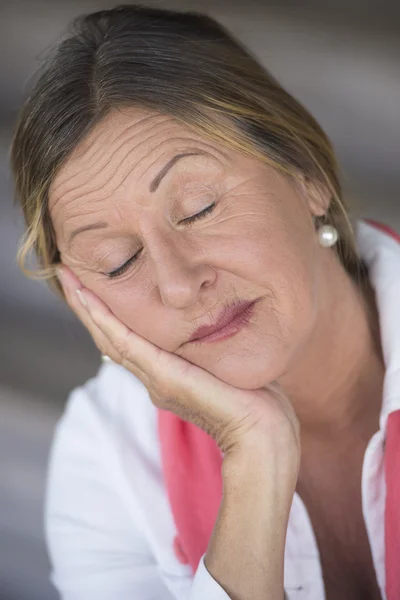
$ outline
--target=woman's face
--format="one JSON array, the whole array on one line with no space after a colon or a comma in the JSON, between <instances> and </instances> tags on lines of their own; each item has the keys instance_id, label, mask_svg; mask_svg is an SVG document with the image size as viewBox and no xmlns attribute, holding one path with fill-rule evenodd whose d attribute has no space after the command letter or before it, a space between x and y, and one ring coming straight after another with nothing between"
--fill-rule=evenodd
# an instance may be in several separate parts
<instances>
[{"instance_id":1,"label":"woman's face","mask_svg":"<svg viewBox=\"0 0 400 600\"><path fill-rule=\"evenodd\" d=\"M241 388L256 389L283 375L301 354L316 325L319 311L319 284L322 276L321 255L311 216L325 212L315 194L305 194L291 181L260 161L202 137L169 116L132 109L124 109L107 116L79 146L59 171L50 189L49 206L62 262L70 267L84 285L96 293L126 325L158 346L181 356L213 373L222 380ZM231 338L212 343L187 341L198 327L215 323L223 308L239 300L257 300L250 323ZM209 208L201 217L191 222L184 220Z\"/></svg>"}]
</instances>

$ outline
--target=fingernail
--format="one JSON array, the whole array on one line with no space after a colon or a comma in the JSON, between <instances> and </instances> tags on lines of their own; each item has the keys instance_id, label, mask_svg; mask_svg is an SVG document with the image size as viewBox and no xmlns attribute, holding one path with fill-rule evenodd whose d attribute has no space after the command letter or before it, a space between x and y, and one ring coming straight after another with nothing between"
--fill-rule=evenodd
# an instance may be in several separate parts
<instances>
[{"instance_id":1,"label":"fingernail","mask_svg":"<svg viewBox=\"0 0 400 600\"><path fill-rule=\"evenodd\" d=\"M76 289L76 293L82 305L86 308L88 307L88 304L83 292L81 289Z\"/></svg>"}]
</instances>

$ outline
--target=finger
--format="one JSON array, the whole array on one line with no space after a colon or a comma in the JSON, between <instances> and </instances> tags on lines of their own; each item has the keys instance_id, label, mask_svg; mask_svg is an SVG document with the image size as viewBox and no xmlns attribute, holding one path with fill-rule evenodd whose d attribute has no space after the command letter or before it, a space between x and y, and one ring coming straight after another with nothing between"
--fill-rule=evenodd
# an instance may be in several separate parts
<instances>
[{"instance_id":1,"label":"finger","mask_svg":"<svg viewBox=\"0 0 400 600\"><path fill-rule=\"evenodd\" d=\"M112 361L121 364L121 357L113 345L108 338L94 322L89 313L83 305L78 293L82 285L78 278L66 266L59 270L59 279L63 288L66 300L70 307L89 332L94 342L102 355L109 357ZM142 381L144 385L148 385L148 377L141 371L137 365L130 363L129 370Z\"/></svg>"},{"instance_id":2,"label":"finger","mask_svg":"<svg viewBox=\"0 0 400 600\"><path fill-rule=\"evenodd\" d=\"M95 324L91 318L90 315L83 305L79 298L79 289L82 285L79 280L66 266L61 269L58 269L59 279L63 289L67 303L71 309L89 332L102 354L107 354L111 359L110 351L114 353L116 359L116 354L107 338Z\"/></svg>"}]
</instances>

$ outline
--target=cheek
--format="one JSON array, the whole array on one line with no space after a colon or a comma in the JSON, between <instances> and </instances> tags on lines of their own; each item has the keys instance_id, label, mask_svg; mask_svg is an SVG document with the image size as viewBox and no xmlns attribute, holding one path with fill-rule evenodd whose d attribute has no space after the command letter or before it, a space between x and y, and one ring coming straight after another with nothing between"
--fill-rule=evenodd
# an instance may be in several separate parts
<instances>
[{"instance_id":1,"label":"cheek","mask_svg":"<svg viewBox=\"0 0 400 600\"><path fill-rule=\"evenodd\" d=\"M275 345L278 341L282 350L290 351L308 336L315 323L318 294L317 264L312 242L306 237L299 240L285 232L260 229L254 231L251 237L238 239L227 254L229 258L229 269L253 287L251 294L265 296L266 300L260 324L265 340L268 336Z\"/></svg>"},{"instance_id":2,"label":"cheek","mask_svg":"<svg viewBox=\"0 0 400 600\"><path fill-rule=\"evenodd\" d=\"M218 345L186 347L184 357L211 372L224 381L243 389L256 389L280 377L290 369L302 353L314 330L317 318L318 297L317 279L314 274L313 262L309 260L308 251L300 252L299 247L281 243L277 238L266 240L265 236L254 236L246 241L241 238L230 247L226 243L225 265L220 261L220 268L225 270L225 274L232 275L233 287L250 297L261 297L254 319L246 331Z\"/></svg>"},{"instance_id":3,"label":"cheek","mask_svg":"<svg viewBox=\"0 0 400 600\"><path fill-rule=\"evenodd\" d=\"M151 294L146 293L146 287L133 287L132 282L128 278L126 282L116 281L102 281L98 280L92 283L91 288L120 320L133 331L153 343L164 349L168 349L166 341L171 338L170 332L165 331L165 325L167 321L162 306L157 304Z\"/></svg>"},{"instance_id":4,"label":"cheek","mask_svg":"<svg viewBox=\"0 0 400 600\"><path fill-rule=\"evenodd\" d=\"M315 259L310 249L310 245L306 241L284 236L279 236L259 244L259 254L260 258L257 264L259 271L259 279L271 292L276 302L276 309L289 330L293 332L296 338L296 330L300 336L303 328L307 330L314 317L317 292L317 272Z\"/></svg>"},{"instance_id":5,"label":"cheek","mask_svg":"<svg viewBox=\"0 0 400 600\"><path fill-rule=\"evenodd\" d=\"M308 287L312 286L315 273L315 253L312 242L308 234L304 235L291 231L282 221L272 225L261 221L253 222L251 227L243 228L234 235L225 238L221 237L210 245L213 249L210 262L229 272L257 285L269 288L278 292L283 289L292 290L295 294L306 293Z\"/></svg>"},{"instance_id":6,"label":"cheek","mask_svg":"<svg viewBox=\"0 0 400 600\"><path fill-rule=\"evenodd\" d=\"M141 326L149 322L149 319L145 316L149 310L149 306L148 299L142 294L136 291L133 294L132 286L126 285L116 282L108 281L101 289L96 292L109 307L116 316L130 328L136 332L142 334Z\"/></svg>"}]
</instances>

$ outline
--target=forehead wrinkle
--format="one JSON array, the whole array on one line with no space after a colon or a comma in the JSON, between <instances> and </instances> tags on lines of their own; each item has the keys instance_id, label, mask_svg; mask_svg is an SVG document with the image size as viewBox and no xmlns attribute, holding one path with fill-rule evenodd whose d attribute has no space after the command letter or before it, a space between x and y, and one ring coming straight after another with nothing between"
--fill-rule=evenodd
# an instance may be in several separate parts
<instances>
[{"instance_id":1,"label":"forehead wrinkle","mask_svg":"<svg viewBox=\"0 0 400 600\"><path fill-rule=\"evenodd\" d=\"M85 189L88 178L90 180L96 177L100 172L104 173L104 164L100 163L98 170L91 174L87 172L86 180L84 184L77 183L63 192L59 193L59 197L53 200L52 205L53 210L55 209L59 201L62 199L69 203L74 202L77 198L85 196L90 196L105 188L104 180L100 181L99 185L86 194ZM54 198L55 191L60 188L63 184L68 183L78 178L82 178L83 174L82 170L69 179L67 177L68 173L68 169L67 169L64 180L55 188L51 192ZM74 196L72 193L79 189L81 191ZM117 167L111 177L114 175L118 168ZM105 165L110 161L104 161ZM105 174L105 181L107 180L107 176ZM72 198L68 197L72 194Z\"/></svg>"},{"instance_id":2,"label":"forehead wrinkle","mask_svg":"<svg viewBox=\"0 0 400 600\"><path fill-rule=\"evenodd\" d=\"M139 177L139 182L149 169L164 155L168 153L169 146L171 143L171 138L163 140L157 147L150 150L148 154L141 158L137 164L127 170L126 174L121 181L117 184L115 188L110 190L109 188L115 176L124 165L131 152L155 137L160 133L160 128L154 134L146 138L133 148L126 153L112 175L106 178L110 180L105 186L103 181L93 190L83 194L89 201L94 194L97 201L102 201L117 190L126 180L131 174L133 169L137 167L151 155L153 151L168 145L168 149L162 152L154 159L146 169L145 173ZM171 121L169 115L166 119L163 115L156 114L134 123L122 132L123 136L129 134L129 139L124 139L114 151L113 155L121 149L126 143L130 142L134 134L131 130L145 121L147 126L141 130L139 136L145 135L153 125L148 126L149 122L156 118L162 125L161 132L165 133L170 127L164 124ZM188 135L174 138L173 141L177 143L181 141L187 144L188 140L192 143L196 141L197 145L208 150L212 156L218 159L218 154L227 160L230 157L220 148L205 140L198 136L195 140ZM77 189L79 185L69 188L64 196L64 198ZM67 201L72 202L82 196L81 192ZM100 167L91 177L92 178L104 169L101 164ZM174 120L170 129L174 129L180 124ZM61 198L60 196L53 204L53 210ZM121 135L117 135L114 139L114 141L121 139ZM98 194L102 189L104 193L99 198ZM78 173L74 178L81 176L83 173ZM194 149L188 147L188 151ZM61 187L60 183L57 188Z\"/></svg>"},{"instance_id":3,"label":"forehead wrinkle","mask_svg":"<svg viewBox=\"0 0 400 600\"><path fill-rule=\"evenodd\" d=\"M88 143L90 139L90 146L93 146L104 133L103 129L101 125L105 126L109 125L109 123L116 114L114 111L104 117L97 125L94 129L89 135L86 139ZM131 128L136 126L147 122L155 117L160 115L151 114L145 117L144 117L138 121L136 120L125 128L122 133L110 138L110 142L113 143L125 133L129 132ZM83 155L87 153L88 148L84 149L84 144L85 140L83 140L83 148L79 152L79 145L76 151L76 158L80 158ZM95 154L101 152L101 147L95 150ZM87 159L83 159L83 162L86 162L86 160L91 158L90 153Z\"/></svg>"},{"instance_id":4,"label":"forehead wrinkle","mask_svg":"<svg viewBox=\"0 0 400 600\"><path fill-rule=\"evenodd\" d=\"M114 170L110 175L104 170L104 166L100 165L99 169L93 174L89 173L90 181L96 177L100 172L104 173L104 179L100 181L97 187L85 193L86 185L81 186L77 185L67 191L63 197L66 202L74 202L77 198L84 197L89 202L93 195L98 202L106 199L117 190L122 185L139 163L130 166L121 181L112 188L112 183L115 179L120 171L124 168L128 157L137 150L140 145L148 141L148 138L133 148L129 148L125 154L120 160ZM129 143L133 136L132 134L131 137L123 142L108 158L107 163L110 163L110 159L127 144ZM80 188L80 193L70 198L67 197L77 189ZM147 158L148 155L152 153L154 149L151 149L147 155L142 159L139 162ZM163 133L169 129L164 127ZM102 191L105 193L99 195Z\"/></svg>"},{"instance_id":5,"label":"forehead wrinkle","mask_svg":"<svg viewBox=\"0 0 400 600\"><path fill-rule=\"evenodd\" d=\"M77 214L69 215L61 222L60 237L57 236L57 244L61 252L62 251L71 248L73 244L67 244L68 240L68 230L73 231L75 221L78 228L82 223L82 218L89 217L93 218L93 216L102 212L100 211L91 212L87 211L88 212ZM99 216L99 221L107 222Z\"/></svg>"},{"instance_id":6,"label":"forehead wrinkle","mask_svg":"<svg viewBox=\"0 0 400 600\"><path fill-rule=\"evenodd\" d=\"M95 178L99 173L104 171L104 164L108 164L110 162L110 158L114 156L118 151L131 141L135 134L131 132L128 138L124 138L127 132L125 128L120 136L116 136L115 140L117 140L124 136L122 141L112 153L111 156L104 154L104 162L97 163L98 168L94 173L90 174L90 179ZM147 142L160 133L160 128L156 133L150 137L147 137L136 145L135 148L129 150L122 159L121 164L125 161L126 156L130 154L132 150L139 148L142 144ZM52 193L68 181L68 183L82 176L82 170L75 175L67 179L68 169L65 175L65 180L53 189ZM79 183L76 185L71 187L60 195L65 197L80 187ZM164 134L169 128L173 128L177 127L175 122L168 126L163 125L161 130ZM104 181L101 181L99 186L90 192L96 193L104 187ZM111 176L110 183L119 170L120 165L118 165ZM170 122L170 118L164 119L161 119L161 123ZM140 132L141 135L145 134L150 128L146 127L145 131ZM128 131L132 129L134 126L140 123L136 123L133 125L129 126ZM59 197L54 203L53 208L58 203ZM75 158L71 163L78 162ZM143 119L139 122L142 123ZM104 152L102 149L100 152Z\"/></svg>"},{"instance_id":7,"label":"forehead wrinkle","mask_svg":"<svg viewBox=\"0 0 400 600\"><path fill-rule=\"evenodd\" d=\"M209 142L204 141L200 138L192 138L189 134L186 136L181 135L174 138L166 139L160 142L156 149L160 149L167 144L167 148L156 157L145 169L145 170L139 178L139 183L149 169L153 167L164 155L172 155L170 148L171 143L176 143L177 145L175 151L182 152L196 150L201 150L203 146L210 155L214 155L209 151L212 150L217 154L221 154L221 156L227 160L229 158L227 154L221 150L215 147ZM146 156L139 160L138 165L150 155L155 149L153 149ZM192 147L188 145L188 142L197 145ZM186 145L179 146L178 143L181 143ZM214 158L219 159L215 155Z\"/></svg>"},{"instance_id":8,"label":"forehead wrinkle","mask_svg":"<svg viewBox=\"0 0 400 600\"><path fill-rule=\"evenodd\" d=\"M96 144L101 137L104 136L104 132L101 127L95 126L93 130L80 142L73 152L71 156L71 161L80 160L84 164L88 160L94 155L98 153L102 149L96 148ZM92 149L93 151L92 153L88 152Z\"/></svg>"},{"instance_id":9,"label":"forehead wrinkle","mask_svg":"<svg viewBox=\"0 0 400 600\"><path fill-rule=\"evenodd\" d=\"M92 163L98 164L97 160L95 160L98 154L103 155L104 153L104 149L101 145L94 153L85 159L79 160L86 152L85 150L76 155L73 153L67 164L69 168L66 169L65 176L60 182L52 187L52 192L53 194L68 181L71 182L81 175L81 171L72 176L68 176L68 172L73 166L76 161L81 165L91 160ZM161 122L170 121L171 118L156 114L142 119L138 122L136 121L125 128L123 130L119 135L115 136L111 143L114 143L122 138L122 140L118 147L113 151L113 155L123 146L126 140L124 139L125 135L129 136L127 141L131 140L133 136L130 134L130 130L156 117L161 118ZM100 130L95 139L90 143L89 148L90 149L96 141L104 135L104 131ZM104 168L101 163L99 169L91 176L95 176ZM140 132L139 136L145 134L149 127L147 127L142 131ZM66 190L65 194L67 194L75 189L74 187ZM62 168L60 174L64 171ZM106 161L107 163L107 156L105 156Z\"/></svg>"},{"instance_id":10,"label":"forehead wrinkle","mask_svg":"<svg viewBox=\"0 0 400 600\"><path fill-rule=\"evenodd\" d=\"M167 148L162 152L148 165L140 176L138 182L138 184L147 173L163 156L172 154L171 149L171 143L178 145L173 152L183 152L196 150L200 152L203 150L204 156L208 156L218 160L218 156L213 155L219 153L228 161L228 155L223 152L216 149L210 144L204 143L199 140L195 140L189 137L177 137L164 140L155 148L151 150L131 168L127 170L126 174L114 189L110 190L110 194L115 193L124 183L132 173L133 169L136 168L154 152L154 150L158 150L167 144ZM188 141L193 144L196 142L196 146L192 146L188 145ZM118 170L123 167L122 162L117 169ZM124 159L125 160L129 156L130 152L128 152ZM214 150L214 154L208 150Z\"/></svg>"},{"instance_id":11,"label":"forehead wrinkle","mask_svg":"<svg viewBox=\"0 0 400 600\"><path fill-rule=\"evenodd\" d=\"M138 182L140 185L141 180L154 165L166 154L171 154L171 143L180 142L187 142L191 138L188 136L179 136L175 137L169 137L161 141L154 147L149 149L147 153L144 154L134 166L134 168L138 168L155 152L167 144L168 148L164 151L160 153L148 164L144 166L143 173L139 175ZM141 144L148 142L154 139L160 132L160 130L136 146L133 150L140 148ZM125 176L121 184L123 183L132 171L132 169L130 169ZM169 130L167 129L162 132L164 133ZM124 161L127 159L124 156Z\"/></svg>"},{"instance_id":12,"label":"forehead wrinkle","mask_svg":"<svg viewBox=\"0 0 400 600\"><path fill-rule=\"evenodd\" d=\"M122 131L115 136L110 140L110 149L114 155L126 142L131 140L134 134L131 134L131 130L145 124L139 134L135 134L140 138L140 136L145 134L154 125L147 122L159 115L153 115L134 122L124 127ZM103 146L100 146L91 158L92 162L93 163L97 162L97 155L100 154L101 155L104 151ZM161 123L168 121L170 121L170 117L164 117L164 116L160 119ZM112 145L118 142L119 144L115 150L113 150ZM86 160L84 159L81 163L85 164L90 158L89 156ZM99 136L104 135L104 131L101 131ZM104 124L107 126L107 123Z\"/></svg>"},{"instance_id":13,"label":"forehead wrinkle","mask_svg":"<svg viewBox=\"0 0 400 600\"><path fill-rule=\"evenodd\" d=\"M128 169L122 180L118 183L116 187L110 190L109 194L115 193L124 183L128 179L132 172L137 167L157 150L166 145L167 147L163 152L159 153L155 159L144 169L143 173L139 176L138 183L140 183L142 179L148 172L163 156L172 154L171 149L171 143L178 145L173 152L180 152L197 150L201 152L201 146L205 146L207 149L212 148L215 150L212 145L200 142L189 137L183 137L169 138L162 141L159 145L152 149L134 165ZM125 155L123 161L126 161L132 151L136 150L137 146ZM118 166L113 176L124 166L122 161ZM195 140L198 147L188 145L188 141L194 144ZM209 155L217 159L217 157L213 156L210 151ZM220 153L226 158L228 157L222 152Z\"/></svg>"},{"instance_id":14,"label":"forehead wrinkle","mask_svg":"<svg viewBox=\"0 0 400 600\"><path fill-rule=\"evenodd\" d=\"M144 140L140 142L132 148L129 149L119 162L116 168L109 181L109 184L115 178L119 171L123 168L125 164L127 159L132 153L141 148L142 145L147 143L157 137L160 133L160 129L158 131L149 137ZM149 149L147 153L136 162L132 167L127 169L127 172L123 178L113 191L115 191L126 179L132 171L140 166L143 161L144 161L156 150L164 143L170 143L173 138L169 138L161 143L154 148ZM163 134L174 128L172 125L171 128L165 126L161 131ZM132 139L129 138L124 145L128 143ZM142 176L140 176L138 181L140 182ZM145 171L146 171L148 167L145 167Z\"/></svg>"},{"instance_id":15,"label":"forehead wrinkle","mask_svg":"<svg viewBox=\"0 0 400 600\"><path fill-rule=\"evenodd\" d=\"M82 213L69 215L63 220L61 224L61 228L64 234L65 229L68 229L70 222L71 224L71 229L74 225L74 222L77 221L77 225L81 225L82 223L81 222L82 218L88 217L92 217L101 212L100 210L96 211L86 211Z\"/></svg>"}]
</instances>

